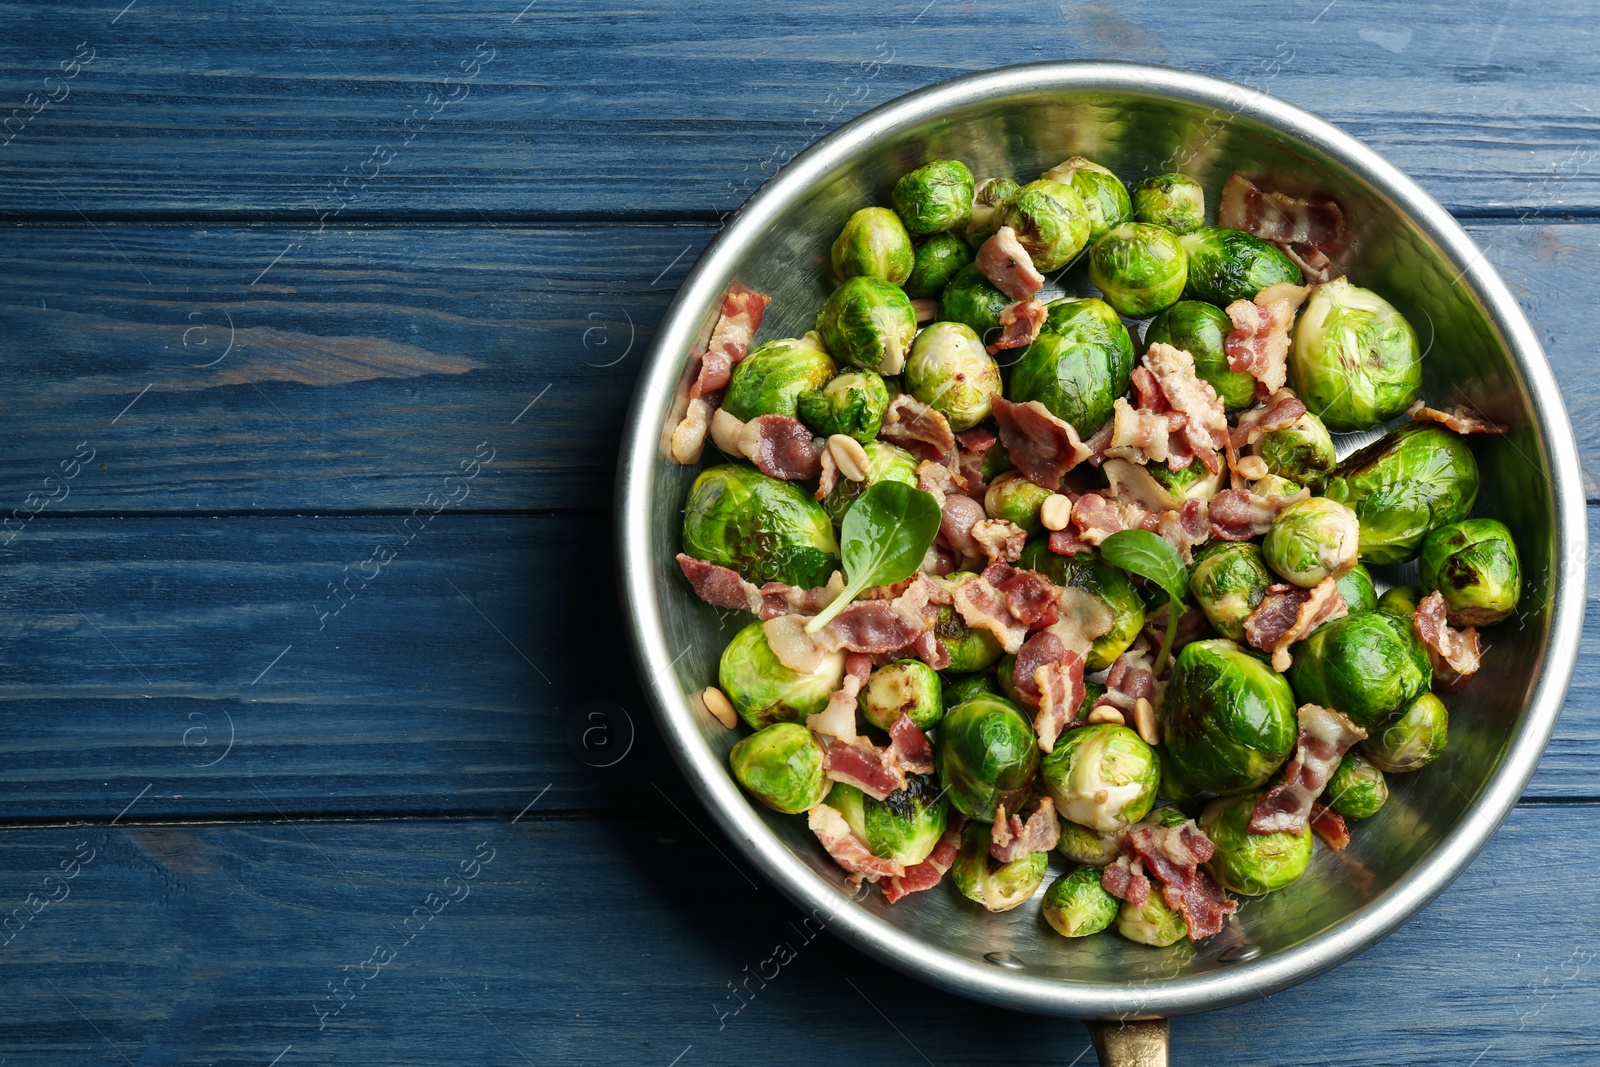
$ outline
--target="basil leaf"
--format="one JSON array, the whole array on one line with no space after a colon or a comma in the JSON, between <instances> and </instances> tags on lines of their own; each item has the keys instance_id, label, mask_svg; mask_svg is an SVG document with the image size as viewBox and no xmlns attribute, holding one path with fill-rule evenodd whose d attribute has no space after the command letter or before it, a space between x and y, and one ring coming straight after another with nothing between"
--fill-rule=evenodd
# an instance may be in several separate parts
<instances>
[{"instance_id":1,"label":"basil leaf","mask_svg":"<svg viewBox=\"0 0 1600 1067\"><path fill-rule=\"evenodd\" d=\"M900 581L916 572L939 531L941 519L939 507L933 495L901 482L884 481L872 485L854 501L841 524L841 553L848 584L838 598L806 626L806 633L815 633L866 588Z\"/></svg>"},{"instance_id":2,"label":"basil leaf","mask_svg":"<svg viewBox=\"0 0 1600 1067\"><path fill-rule=\"evenodd\" d=\"M1151 532L1142 530L1128 530L1115 533L1105 538L1100 545L1100 552L1105 561L1124 570L1141 576L1159 585L1173 601L1181 603L1188 592L1187 569L1176 549L1166 540Z\"/></svg>"}]
</instances>

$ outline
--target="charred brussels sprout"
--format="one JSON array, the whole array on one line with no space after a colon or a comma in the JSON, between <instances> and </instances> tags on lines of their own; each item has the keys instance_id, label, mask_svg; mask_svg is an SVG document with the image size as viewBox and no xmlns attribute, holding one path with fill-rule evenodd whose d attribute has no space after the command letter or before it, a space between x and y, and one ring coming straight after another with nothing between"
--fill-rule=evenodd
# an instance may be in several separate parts
<instances>
[{"instance_id":1,"label":"charred brussels sprout","mask_svg":"<svg viewBox=\"0 0 1600 1067\"><path fill-rule=\"evenodd\" d=\"M841 477L822 503L823 512L835 527L841 525L845 515L858 497L872 485L882 481L895 481L914 486L918 484L917 462L908 451L876 439L863 445L868 461L868 478L859 482Z\"/></svg>"},{"instance_id":2,"label":"charred brussels sprout","mask_svg":"<svg viewBox=\"0 0 1600 1067\"><path fill-rule=\"evenodd\" d=\"M953 673L968 673L982 670L994 664L1003 655L1003 649L997 638L988 630L968 627L961 615L948 605L943 605L939 609L933 631L936 639L950 655L949 669ZM956 572L942 580L951 590L962 583L974 580L979 576L972 572Z\"/></svg>"},{"instance_id":3,"label":"charred brussels sprout","mask_svg":"<svg viewBox=\"0 0 1600 1067\"><path fill-rule=\"evenodd\" d=\"M977 333L961 322L935 322L924 329L916 338L905 366L905 382L912 395L945 415L953 431L972 428L991 413L991 394L1002 392L1000 369L986 351Z\"/></svg>"},{"instance_id":4,"label":"charred brussels sprout","mask_svg":"<svg viewBox=\"0 0 1600 1067\"><path fill-rule=\"evenodd\" d=\"M980 696L989 695L1001 695L995 676L991 674L973 673L943 680L941 691L941 708L949 708Z\"/></svg>"},{"instance_id":5,"label":"charred brussels sprout","mask_svg":"<svg viewBox=\"0 0 1600 1067\"><path fill-rule=\"evenodd\" d=\"M1042 915L1055 931L1065 937L1081 937L1098 933L1110 926L1116 919L1120 902L1102 887L1100 869L1086 866L1056 879L1046 891L1041 907Z\"/></svg>"},{"instance_id":6,"label":"charred brussels sprout","mask_svg":"<svg viewBox=\"0 0 1600 1067\"><path fill-rule=\"evenodd\" d=\"M814 671L806 672L795 671L779 661L767 642L762 623L751 622L732 639L722 654L719 667L719 685L747 724L758 730L778 722L799 723L808 715L819 713L826 707L829 696L843 683L844 653L823 653Z\"/></svg>"},{"instance_id":7,"label":"charred brussels sprout","mask_svg":"<svg viewBox=\"0 0 1600 1067\"><path fill-rule=\"evenodd\" d=\"M1040 512L1044 502L1052 493L1014 471L1002 474L987 485L984 502L986 514L991 518L1013 522L1031 536L1042 531Z\"/></svg>"},{"instance_id":8,"label":"charred brussels sprout","mask_svg":"<svg viewBox=\"0 0 1600 1067\"><path fill-rule=\"evenodd\" d=\"M1260 793L1218 799L1209 804L1198 823L1217 848L1207 866L1223 888L1245 895L1260 896L1289 885L1305 873L1313 852L1313 839L1309 826L1298 833L1252 834L1248 829Z\"/></svg>"},{"instance_id":9,"label":"charred brussels sprout","mask_svg":"<svg viewBox=\"0 0 1600 1067\"><path fill-rule=\"evenodd\" d=\"M966 324L979 338L989 338L992 332L1000 329L999 313L1012 302L1010 298L993 286L975 265L969 265L958 271L946 286L941 296L939 316L941 320Z\"/></svg>"},{"instance_id":10,"label":"charred brussels sprout","mask_svg":"<svg viewBox=\"0 0 1600 1067\"><path fill-rule=\"evenodd\" d=\"M1047 179L1040 179L1022 187L1003 214L1003 224L1013 227L1021 245L1029 254L1034 266L1041 272L1049 273L1067 265L1088 243L1091 227L1089 212L1081 198L1069 185Z\"/></svg>"},{"instance_id":11,"label":"charred brussels sprout","mask_svg":"<svg viewBox=\"0 0 1600 1067\"><path fill-rule=\"evenodd\" d=\"M1334 431L1364 430L1403 412L1415 400L1421 385L1421 360L1416 333L1398 311L1373 292L1349 284L1343 277L1317 286L1307 300L1295 326L1288 365L1304 405Z\"/></svg>"},{"instance_id":12,"label":"charred brussels sprout","mask_svg":"<svg viewBox=\"0 0 1600 1067\"><path fill-rule=\"evenodd\" d=\"M1120 853L1117 834L1100 832L1067 820L1060 820L1060 835L1057 851L1073 862L1100 868L1114 861Z\"/></svg>"},{"instance_id":13,"label":"charred brussels sprout","mask_svg":"<svg viewBox=\"0 0 1600 1067\"><path fill-rule=\"evenodd\" d=\"M883 374L899 374L916 332L916 315L909 299L899 287L879 278L858 276L847 280L835 289L818 313L816 327L830 353L850 366L874 369Z\"/></svg>"},{"instance_id":14,"label":"charred brussels sprout","mask_svg":"<svg viewBox=\"0 0 1600 1067\"><path fill-rule=\"evenodd\" d=\"M910 775L905 788L893 791L885 800L879 801L861 792L858 788L841 783L833 785L825 802L840 812L853 833L876 856L909 866L924 861L937 844L947 825L948 805L933 775Z\"/></svg>"},{"instance_id":15,"label":"charred brussels sprout","mask_svg":"<svg viewBox=\"0 0 1600 1067\"><path fill-rule=\"evenodd\" d=\"M1321 799L1332 811L1348 819L1364 819L1376 814L1387 800L1389 791L1383 771L1359 751L1352 749L1346 753L1328 782Z\"/></svg>"},{"instance_id":16,"label":"charred brussels sprout","mask_svg":"<svg viewBox=\"0 0 1600 1067\"><path fill-rule=\"evenodd\" d=\"M1377 596L1370 574L1364 566L1359 563L1343 576L1337 579L1335 584L1347 607L1347 613L1352 614L1374 610L1379 606Z\"/></svg>"},{"instance_id":17,"label":"charred brussels sprout","mask_svg":"<svg viewBox=\"0 0 1600 1067\"><path fill-rule=\"evenodd\" d=\"M1427 531L1465 519L1476 499L1479 485L1478 467L1466 442L1458 435L1434 423L1412 423L1399 428L1346 459L1327 480L1324 494L1353 508L1361 525L1360 557L1369 564L1405 563L1417 555Z\"/></svg>"},{"instance_id":18,"label":"charred brussels sprout","mask_svg":"<svg viewBox=\"0 0 1600 1067\"><path fill-rule=\"evenodd\" d=\"M926 730L937 724L943 715L942 686L938 673L920 660L904 659L877 668L871 672L867 685L861 694L860 705L865 718L873 725L886 731L904 714L920 729Z\"/></svg>"},{"instance_id":19,"label":"charred brussels sprout","mask_svg":"<svg viewBox=\"0 0 1600 1067\"><path fill-rule=\"evenodd\" d=\"M1049 552L1047 540L1040 538L1027 543L1017 565L1041 574L1057 585L1081 589L1099 598L1112 613L1113 623L1109 631L1094 641L1086 658L1086 669L1091 672L1107 669L1136 639L1145 624L1145 607L1132 583L1121 570L1108 564L1096 553L1080 553L1068 557Z\"/></svg>"},{"instance_id":20,"label":"charred brussels sprout","mask_svg":"<svg viewBox=\"0 0 1600 1067\"><path fill-rule=\"evenodd\" d=\"M805 392L822 388L835 371L834 363L813 333L803 338L776 340L764 343L753 350L734 368L722 404L723 409L743 422L767 414L796 416L798 397Z\"/></svg>"},{"instance_id":21,"label":"charred brussels sprout","mask_svg":"<svg viewBox=\"0 0 1600 1067\"><path fill-rule=\"evenodd\" d=\"M1133 208L1127 189L1116 175L1106 168L1082 157L1072 157L1048 171L1040 177L1069 185L1079 196L1086 208L1090 222L1089 240L1093 241L1132 218Z\"/></svg>"},{"instance_id":22,"label":"charred brussels sprout","mask_svg":"<svg viewBox=\"0 0 1600 1067\"><path fill-rule=\"evenodd\" d=\"M1521 593L1520 563L1512 537L1505 525L1494 519L1468 519L1431 530L1423 541L1420 558L1420 577L1423 590L1440 592L1447 606L1449 621L1458 626L1485 626L1501 621L1514 612Z\"/></svg>"},{"instance_id":23,"label":"charred brussels sprout","mask_svg":"<svg viewBox=\"0 0 1600 1067\"><path fill-rule=\"evenodd\" d=\"M998 230L1005 212L1020 190L1020 185L1008 178L991 178L980 183L975 190L970 220L963 234L972 248L977 248Z\"/></svg>"},{"instance_id":24,"label":"charred brussels sprout","mask_svg":"<svg viewBox=\"0 0 1600 1067\"><path fill-rule=\"evenodd\" d=\"M1125 223L1109 231L1096 242L1089 258L1088 271L1090 279L1117 311L1131 318L1142 318L1172 306L1183 293L1188 267L1187 257L1177 235L1163 227L1145 223Z\"/></svg>"},{"instance_id":25,"label":"charred brussels sprout","mask_svg":"<svg viewBox=\"0 0 1600 1067\"><path fill-rule=\"evenodd\" d=\"M1245 640L1244 621L1259 605L1274 580L1263 560L1261 550L1255 543L1218 541L1205 548L1197 557L1191 571L1189 587L1195 601L1215 630L1222 636L1237 642Z\"/></svg>"},{"instance_id":26,"label":"charred brussels sprout","mask_svg":"<svg viewBox=\"0 0 1600 1067\"><path fill-rule=\"evenodd\" d=\"M1296 704L1288 682L1266 663L1230 640L1214 639L1191 642L1178 655L1164 697L1162 710L1164 750L1179 776L1190 788L1222 794L1240 793L1260 788L1293 752L1297 733Z\"/></svg>"},{"instance_id":27,"label":"charred brussels sprout","mask_svg":"<svg viewBox=\"0 0 1600 1067\"><path fill-rule=\"evenodd\" d=\"M1354 512L1343 504L1326 498L1314 497L1288 505L1280 512L1265 537L1262 547L1265 562L1285 580L1305 588L1312 588L1325 579L1340 577L1356 565L1360 536L1360 525Z\"/></svg>"},{"instance_id":28,"label":"charred brussels sprout","mask_svg":"<svg viewBox=\"0 0 1600 1067\"><path fill-rule=\"evenodd\" d=\"M846 223L831 248L831 260L836 279L842 281L854 276L873 276L900 286L907 281L914 267L914 252L911 239L900 219L893 211L878 206L857 210Z\"/></svg>"},{"instance_id":29,"label":"charred brussels sprout","mask_svg":"<svg viewBox=\"0 0 1600 1067\"><path fill-rule=\"evenodd\" d=\"M1326 428L1318 417L1308 411L1288 427L1267 432L1258 439L1251 450L1266 463L1269 472L1311 488L1315 492L1321 492L1327 476L1338 464L1333 442Z\"/></svg>"},{"instance_id":30,"label":"charred brussels sprout","mask_svg":"<svg viewBox=\"0 0 1600 1067\"><path fill-rule=\"evenodd\" d=\"M1164 174L1147 178L1135 187L1132 197L1134 215L1137 221L1165 226L1179 234L1189 233L1204 225L1204 192L1199 183L1184 174Z\"/></svg>"},{"instance_id":31,"label":"charred brussels sprout","mask_svg":"<svg viewBox=\"0 0 1600 1067\"><path fill-rule=\"evenodd\" d=\"M894 209L910 233L920 236L960 229L967 225L971 217L975 187L974 178L965 163L950 158L932 161L904 175L896 183L890 196Z\"/></svg>"},{"instance_id":32,"label":"charred brussels sprout","mask_svg":"<svg viewBox=\"0 0 1600 1067\"><path fill-rule=\"evenodd\" d=\"M1031 853L1009 863L999 864L990 857L991 827L981 819L974 819L964 827L959 853L951 871L956 887L964 896L992 912L1002 912L1015 908L1030 899L1047 874L1049 852Z\"/></svg>"},{"instance_id":33,"label":"charred brussels sprout","mask_svg":"<svg viewBox=\"0 0 1600 1067\"><path fill-rule=\"evenodd\" d=\"M891 399L883 378L871 370L852 370L835 376L819 389L801 393L796 399L796 410L801 422L823 437L841 434L853 437L864 445L876 439Z\"/></svg>"},{"instance_id":34,"label":"charred brussels sprout","mask_svg":"<svg viewBox=\"0 0 1600 1067\"><path fill-rule=\"evenodd\" d=\"M1120 902L1116 927L1119 934L1131 941L1154 947L1169 947L1188 937L1188 928L1181 912L1169 906L1160 891L1153 888L1143 906L1128 902Z\"/></svg>"},{"instance_id":35,"label":"charred brussels sprout","mask_svg":"<svg viewBox=\"0 0 1600 1067\"><path fill-rule=\"evenodd\" d=\"M744 465L724 464L705 469L696 479L686 502L682 536L684 550L689 556L732 568L754 584L777 581L803 588L824 585L839 566L838 547L832 524L822 509L799 484L772 478Z\"/></svg>"},{"instance_id":36,"label":"charred brussels sprout","mask_svg":"<svg viewBox=\"0 0 1600 1067\"><path fill-rule=\"evenodd\" d=\"M1063 818L1104 833L1114 832L1141 820L1154 804L1160 768L1155 753L1131 728L1112 724L1095 724L1068 731L1041 762L1042 783Z\"/></svg>"},{"instance_id":37,"label":"charred brussels sprout","mask_svg":"<svg viewBox=\"0 0 1600 1067\"><path fill-rule=\"evenodd\" d=\"M1448 712L1442 701L1430 692L1425 692L1412 701L1402 712L1385 717L1369 730L1369 737L1361 744L1365 755L1381 770L1390 773L1404 773L1420 769L1432 762L1446 750L1448 737Z\"/></svg>"},{"instance_id":38,"label":"charred brussels sprout","mask_svg":"<svg viewBox=\"0 0 1600 1067\"><path fill-rule=\"evenodd\" d=\"M1015 705L999 696L979 696L947 710L939 728L935 752L939 778L947 788L950 801L958 811L979 821L992 820L996 806L1003 804L1009 812L1015 812L1027 796L1038 770L1039 754L1031 723Z\"/></svg>"},{"instance_id":39,"label":"charred brussels sprout","mask_svg":"<svg viewBox=\"0 0 1600 1067\"><path fill-rule=\"evenodd\" d=\"M1228 316L1213 304L1195 300L1180 300L1164 310L1151 321L1145 333L1145 344L1164 343L1188 352L1193 356L1198 376L1213 386L1229 411L1236 411L1254 404L1256 380L1250 373L1231 371L1224 343L1233 326Z\"/></svg>"},{"instance_id":40,"label":"charred brussels sprout","mask_svg":"<svg viewBox=\"0 0 1600 1067\"><path fill-rule=\"evenodd\" d=\"M1376 610L1401 618L1409 622L1414 616L1415 611L1421 600L1421 591L1415 586L1399 586L1387 590L1377 599Z\"/></svg>"},{"instance_id":41,"label":"charred brussels sprout","mask_svg":"<svg viewBox=\"0 0 1600 1067\"><path fill-rule=\"evenodd\" d=\"M1011 372L1007 398L1018 404L1038 400L1055 416L1068 422L1085 438L1093 434L1111 415L1115 401L1129 390L1134 362L1133 340L1115 311L1106 302L1091 298L1067 298L1049 303L1046 322L1038 339L1019 357Z\"/></svg>"},{"instance_id":42,"label":"charred brussels sprout","mask_svg":"<svg viewBox=\"0 0 1600 1067\"><path fill-rule=\"evenodd\" d=\"M1433 670L1425 648L1415 634L1409 617L1401 618L1376 610L1332 620L1292 647L1293 664L1287 675L1299 700L1338 710L1364 728L1388 713L1400 710L1429 689Z\"/></svg>"},{"instance_id":43,"label":"charred brussels sprout","mask_svg":"<svg viewBox=\"0 0 1600 1067\"><path fill-rule=\"evenodd\" d=\"M1240 299L1251 300L1265 287L1280 282L1301 283L1299 268L1275 245L1245 232L1217 227L1203 227L1183 235L1180 240L1188 256L1186 296L1223 306Z\"/></svg>"},{"instance_id":44,"label":"charred brussels sprout","mask_svg":"<svg viewBox=\"0 0 1600 1067\"><path fill-rule=\"evenodd\" d=\"M965 242L951 233L933 235L916 249L913 268L904 285L907 294L914 298L931 298L939 295L950 280L972 261L972 254Z\"/></svg>"},{"instance_id":45,"label":"charred brussels sprout","mask_svg":"<svg viewBox=\"0 0 1600 1067\"><path fill-rule=\"evenodd\" d=\"M730 754L730 763L735 777L746 790L771 809L790 814L801 813L816 805L828 792L829 783L824 771L822 746L810 730L798 723L780 722L766 727L736 743Z\"/></svg>"}]
</instances>

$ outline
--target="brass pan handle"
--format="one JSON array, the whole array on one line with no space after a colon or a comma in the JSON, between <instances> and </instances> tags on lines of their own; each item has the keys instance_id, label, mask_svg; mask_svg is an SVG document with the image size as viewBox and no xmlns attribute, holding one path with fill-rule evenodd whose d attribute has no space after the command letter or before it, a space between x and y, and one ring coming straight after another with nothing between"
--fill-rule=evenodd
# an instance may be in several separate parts
<instances>
[{"instance_id":1,"label":"brass pan handle","mask_svg":"<svg viewBox=\"0 0 1600 1067\"><path fill-rule=\"evenodd\" d=\"M1090 1021L1085 1024L1089 1029L1102 1067L1168 1067L1169 1026L1166 1019L1133 1021Z\"/></svg>"}]
</instances>

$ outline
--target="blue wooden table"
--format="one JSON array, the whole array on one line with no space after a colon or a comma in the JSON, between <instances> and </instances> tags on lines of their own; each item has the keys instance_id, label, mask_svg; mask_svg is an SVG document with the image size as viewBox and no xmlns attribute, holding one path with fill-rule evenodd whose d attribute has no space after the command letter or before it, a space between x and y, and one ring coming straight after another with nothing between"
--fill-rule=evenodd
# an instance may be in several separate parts
<instances>
[{"instance_id":1,"label":"blue wooden table","mask_svg":"<svg viewBox=\"0 0 1600 1067\"><path fill-rule=\"evenodd\" d=\"M964 1064L1087 1063L1081 1027L970 1004L894 974L827 937L799 938L793 910L734 855L669 760L617 640L607 506L623 408L670 295L724 217L791 155L828 129L900 93L971 69L1046 58L1128 58L1186 67L1241 81L1317 111L1386 153L1461 219L1521 299L1562 379L1590 479L1599 479L1600 14L1582 0L1385 5L1356 0L1205 5L814 0L801 4L509 0L505 3L0 2L0 191L0 426L0 833L0 1038L0 1064ZM1600 821L1600 650L1588 639L1559 730L1527 795L1480 860L1419 918L1351 964L1271 999L1175 1023L1180 1064L1574 1064L1600 1057L1600 909L1591 856ZM775 979L745 984L780 941L798 951Z\"/></svg>"}]
</instances>

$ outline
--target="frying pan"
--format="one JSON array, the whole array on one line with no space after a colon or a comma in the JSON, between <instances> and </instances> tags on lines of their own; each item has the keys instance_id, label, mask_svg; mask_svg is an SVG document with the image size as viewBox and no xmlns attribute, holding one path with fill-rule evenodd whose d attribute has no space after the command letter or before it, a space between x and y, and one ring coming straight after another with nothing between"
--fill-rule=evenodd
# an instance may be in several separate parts
<instances>
[{"instance_id":1,"label":"frying pan","mask_svg":"<svg viewBox=\"0 0 1600 1067\"><path fill-rule=\"evenodd\" d=\"M1519 797L1552 731L1574 668L1585 596L1585 504L1575 443L1556 384L1534 332L1483 253L1435 201L1372 150L1323 120L1250 87L1172 69L1136 64L1057 62L1010 67L961 77L895 99L835 131L795 157L751 198L699 259L669 310L637 388L619 464L616 518L625 611L649 698L689 783L744 855L801 908L858 948L922 980L995 1005L1087 1020L1104 1064L1166 1064L1166 1017L1247 1001L1306 980L1368 948L1426 905L1472 861ZM1086 155L1128 179L1179 169L1203 182L1210 203L1235 169L1264 176L1289 193L1321 190L1341 200L1353 233L1337 267L1392 302L1416 328L1425 348L1423 396L1435 404L1467 403L1514 429L1506 436L1473 438L1483 478L1476 513L1502 519L1516 536L1526 574L1521 613L1492 632L1489 668L1451 699L1450 749L1426 771L1391 778L1392 797L1378 815L1357 825L1344 852L1319 847L1307 874L1285 890L1245 902L1220 935L1159 950L1109 935L1068 941L1051 932L1034 905L993 916L943 886L887 906L879 893L853 890L798 817L777 815L747 800L727 770L727 753L737 738L708 715L696 694L714 679L719 653L741 622L698 601L675 566L683 502L696 470L675 465L663 447L688 380L691 353L706 342L725 288L736 279L772 296L762 337L796 336L808 329L828 290L827 250L846 218L859 206L885 202L895 178L932 158L961 157L978 176L1029 178L1072 155ZM1404 568L1379 568L1377 578L1395 585L1409 578ZM1340 443L1345 453L1365 441L1355 435Z\"/></svg>"}]
</instances>

